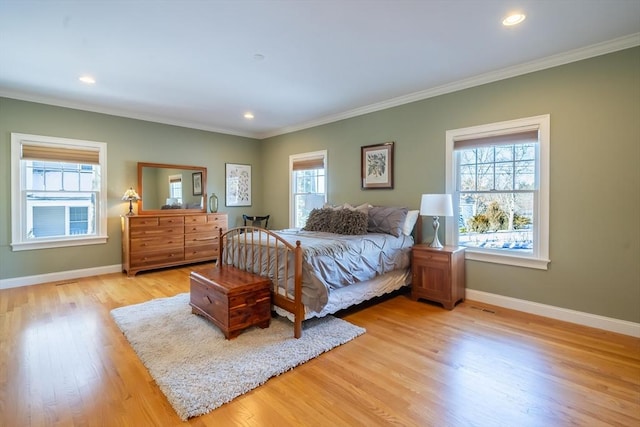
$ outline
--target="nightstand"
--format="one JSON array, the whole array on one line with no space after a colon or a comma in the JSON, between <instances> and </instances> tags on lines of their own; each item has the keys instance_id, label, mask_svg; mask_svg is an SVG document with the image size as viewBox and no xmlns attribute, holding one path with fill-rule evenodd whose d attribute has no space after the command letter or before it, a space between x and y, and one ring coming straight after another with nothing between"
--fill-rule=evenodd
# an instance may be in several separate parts
<instances>
[{"instance_id":1,"label":"nightstand","mask_svg":"<svg viewBox=\"0 0 640 427\"><path fill-rule=\"evenodd\" d=\"M412 275L411 298L417 300L421 298L440 303L447 309L452 310L457 302L465 300L465 248L446 246L441 249L432 248L425 244L418 244L413 246L412 253Z\"/></svg>"}]
</instances>

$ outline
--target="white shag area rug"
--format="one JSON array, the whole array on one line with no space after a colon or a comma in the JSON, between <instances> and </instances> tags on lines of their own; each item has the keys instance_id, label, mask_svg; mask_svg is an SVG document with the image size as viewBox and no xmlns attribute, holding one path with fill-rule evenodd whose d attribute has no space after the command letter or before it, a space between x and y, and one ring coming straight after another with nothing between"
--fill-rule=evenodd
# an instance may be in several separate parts
<instances>
[{"instance_id":1,"label":"white shag area rug","mask_svg":"<svg viewBox=\"0 0 640 427\"><path fill-rule=\"evenodd\" d=\"M182 420L205 414L262 384L268 380L364 333L365 329L331 316L308 320L303 323L303 334L301 339L293 339L293 324L288 320L278 317L272 318L270 327L265 329L254 327L246 330L233 340L226 340L220 330L208 320L191 313L188 292L168 298L161 298L139 304L117 308L111 311L112 316L158 385Z\"/></svg>"}]
</instances>

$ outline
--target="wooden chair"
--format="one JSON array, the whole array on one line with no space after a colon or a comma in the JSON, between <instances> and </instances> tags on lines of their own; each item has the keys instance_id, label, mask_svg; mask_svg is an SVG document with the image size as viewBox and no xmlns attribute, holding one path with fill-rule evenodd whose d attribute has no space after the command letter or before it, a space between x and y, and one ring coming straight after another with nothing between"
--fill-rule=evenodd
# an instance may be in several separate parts
<instances>
[{"instance_id":1,"label":"wooden chair","mask_svg":"<svg viewBox=\"0 0 640 427\"><path fill-rule=\"evenodd\" d=\"M271 215L259 216L252 216L244 214L243 213L244 226L250 225L251 226L263 228L267 229L268 227L268 223L270 216ZM262 224L263 222L264 220L264 225Z\"/></svg>"}]
</instances>

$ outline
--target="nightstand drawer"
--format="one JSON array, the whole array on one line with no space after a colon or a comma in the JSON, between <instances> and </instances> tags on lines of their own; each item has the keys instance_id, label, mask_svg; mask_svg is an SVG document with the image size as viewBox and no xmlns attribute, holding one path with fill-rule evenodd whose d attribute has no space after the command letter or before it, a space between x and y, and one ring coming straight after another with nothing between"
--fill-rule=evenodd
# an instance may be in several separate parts
<instances>
[{"instance_id":1,"label":"nightstand drawer","mask_svg":"<svg viewBox=\"0 0 640 427\"><path fill-rule=\"evenodd\" d=\"M433 262L450 263L450 258L449 254L444 253L432 252L414 252L413 255L414 259L422 261Z\"/></svg>"}]
</instances>

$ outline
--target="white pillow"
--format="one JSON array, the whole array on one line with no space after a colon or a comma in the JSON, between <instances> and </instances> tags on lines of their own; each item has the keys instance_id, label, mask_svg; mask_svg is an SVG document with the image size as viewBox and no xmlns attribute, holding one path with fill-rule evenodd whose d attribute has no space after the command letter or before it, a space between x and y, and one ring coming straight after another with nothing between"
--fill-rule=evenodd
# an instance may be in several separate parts
<instances>
[{"instance_id":1,"label":"white pillow","mask_svg":"<svg viewBox=\"0 0 640 427\"><path fill-rule=\"evenodd\" d=\"M364 212L365 213L367 213L370 208L373 206L368 203L365 203L355 207L348 203L345 203L341 205L336 205L326 204L325 203L324 208L330 208L335 210L346 209Z\"/></svg>"},{"instance_id":2,"label":"white pillow","mask_svg":"<svg viewBox=\"0 0 640 427\"><path fill-rule=\"evenodd\" d=\"M369 209L373 206L368 203L365 203L355 207L347 203L345 203L344 208L347 209L368 213Z\"/></svg>"},{"instance_id":3,"label":"white pillow","mask_svg":"<svg viewBox=\"0 0 640 427\"><path fill-rule=\"evenodd\" d=\"M409 210L402 228L402 233L407 236L411 236L414 226L416 223L419 216L419 210Z\"/></svg>"}]
</instances>

